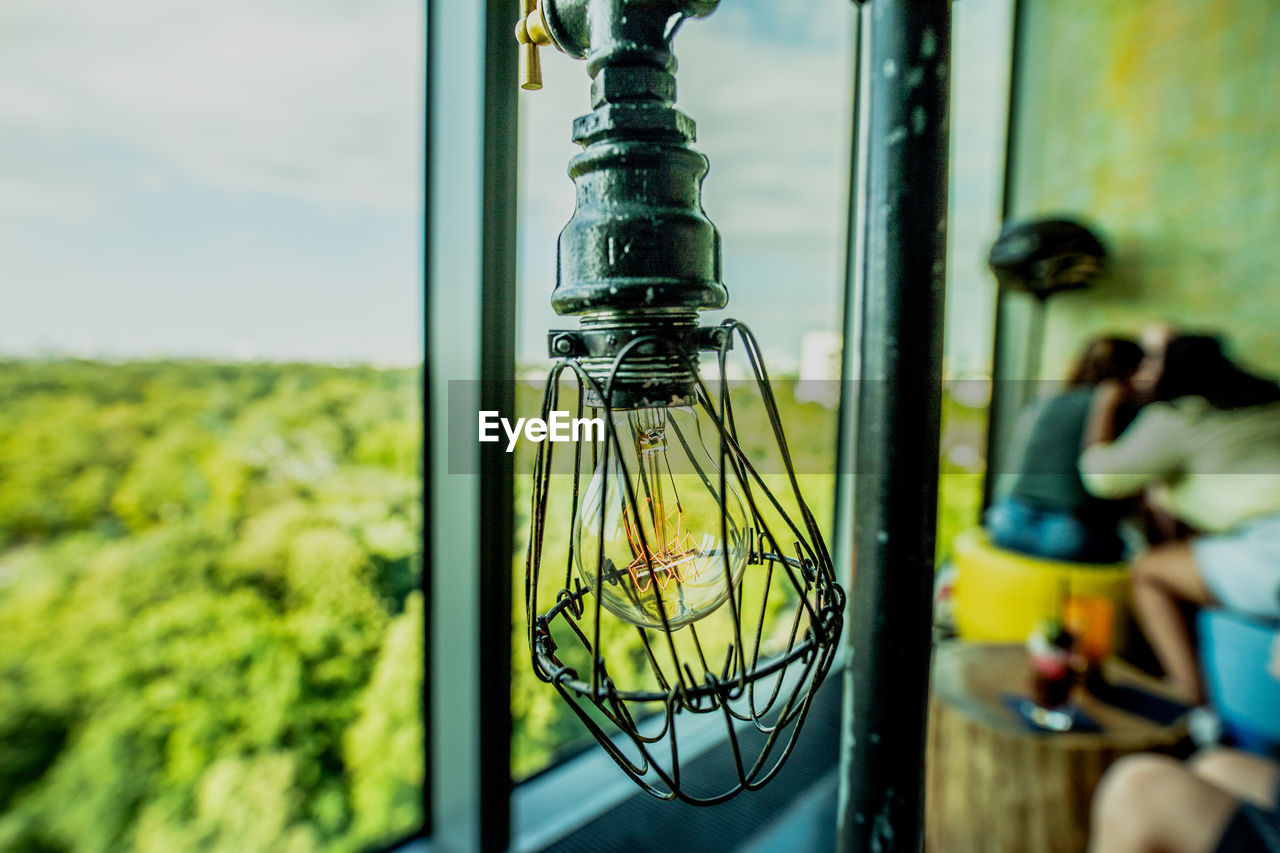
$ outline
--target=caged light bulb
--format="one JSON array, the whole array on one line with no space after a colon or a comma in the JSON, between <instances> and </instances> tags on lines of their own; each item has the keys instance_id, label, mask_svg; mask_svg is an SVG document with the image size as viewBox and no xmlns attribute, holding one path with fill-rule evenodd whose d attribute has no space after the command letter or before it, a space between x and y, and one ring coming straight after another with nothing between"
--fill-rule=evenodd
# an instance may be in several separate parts
<instances>
[{"instance_id":1,"label":"caged light bulb","mask_svg":"<svg viewBox=\"0 0 1280 853\"><path fill-rule=\"evenodd\" d=\"M689 407L614 409L612 418L621 450L610 448L608 463L601 456L582 497L574 532L575 562L580 578L594 594L599 585L602 605L621 619L644 628L664 630L663 612L667 629L676 630L713 612L723 604L740 581L747 561L749 546L742 503L728 478L722 498L718 457L712 457L703 440L699 411Z\"/></svg>"}]
</instances>

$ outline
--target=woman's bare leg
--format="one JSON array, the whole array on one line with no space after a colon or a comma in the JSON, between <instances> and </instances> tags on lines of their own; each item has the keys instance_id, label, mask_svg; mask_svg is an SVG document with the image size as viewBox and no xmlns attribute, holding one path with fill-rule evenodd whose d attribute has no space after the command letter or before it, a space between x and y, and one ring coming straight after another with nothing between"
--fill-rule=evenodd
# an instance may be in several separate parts
<instances>
[{"instance_id":1,"label":"woman's bare leg","mask_svg":"<svg viewBox=\"0 0 1280 853\"><path fill-rule=\"evenodd\" d=\"M1182 763L1168 757L1144 754L1125 757L1110 768L1101 781L1094 800L1090 846L1091 853L1143 853L1156 850L1172 853L1207 853L1215 848L1239 804L1230 794L1192 774Z\"/></svg>"},{"instance_id":2,"label":"woman's bare leg","mask_svg":"<svg viewBox=\"0 0 1280 853\"><path fill-rule=\"evenodd\" d=\"M1188 761L1188 767L1193 774L1235 796L1266 809L1275 808L1277 792L1280 788L1280 763L1237 750L1222 748L1215 748L1200 751Z\"/></svg>"},{"instance_id":3,"label":"woman's bare leg","mask_svg":"<svg viewBox=\"0 0 1280 853\"><path fill-rule=\"evenodd\" d=\"M1211 604L1215 601L1201 578L1190 544L1183 542L1153 547L1139 556L1132 568L1135 612L1147 639L1173 685L1189 701L1200 704L1205 698L1200 676L1197 654L1183 608L1184 603L1199 605Z\"/></svg>"}]
</instances>

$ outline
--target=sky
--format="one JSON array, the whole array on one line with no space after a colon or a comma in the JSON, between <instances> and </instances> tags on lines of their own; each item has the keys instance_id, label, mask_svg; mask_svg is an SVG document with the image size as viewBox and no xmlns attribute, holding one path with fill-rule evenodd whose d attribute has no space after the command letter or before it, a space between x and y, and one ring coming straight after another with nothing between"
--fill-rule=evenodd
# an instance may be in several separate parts
<instances>
[{"instance_id":1,"label":"sky","mask_svg":"<svg viewBox=\"0 0 1280 853\"><path fill-rule=\"evenodd\" d=\"M422 129L424 8L414 0L221 0L216 4L181 0L55 0L3 4L0 15L0 354L123 358L177 356L417 363L422 349Z\"/></svg>"},{"instance_id":2,"label":"sky","mask_svg":"<svg viewBox=\"0 0 1280 853\"><path fill-rule=\"evenodd\" d=\"M180 0L53 0L4 4L0 13L0 355L70 355L107 358L196 357L414 364L422 353L422 135L425 8L420 0L224 0L214 4ZM697 148L712 159L703 205L723 235L723 261L731 314L753 326L766 349L794 359L807 332L839 330L851 100L853 3L828 0L733 0L707 19L687 22L677 39L679 106L698 123ZM545 330L577 322L551 313L556 236L573 211L570 122L589 108L585 65L550 50L544 52L545 89L520 95L519 355L526 362L544 356ZM980 299L951 300L965 329L985 310ZM970 244L990 228L985 218L965 215ZM961 9L1007 4L1008 0L967 0ZM971 184L989 164L970 162L965 172ZM970 289L982 289L985 271L969 269ZM969 112L990 112L979 97Z\"/></svg>"}]
</instances>

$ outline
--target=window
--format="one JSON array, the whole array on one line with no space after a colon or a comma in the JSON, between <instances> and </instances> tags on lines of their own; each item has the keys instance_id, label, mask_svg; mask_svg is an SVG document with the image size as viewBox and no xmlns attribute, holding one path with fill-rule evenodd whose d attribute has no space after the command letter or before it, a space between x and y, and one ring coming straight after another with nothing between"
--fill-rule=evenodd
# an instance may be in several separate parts
<instances>
[{"instance_id":1,"label":"window","mask_svg":"<svg viewBox=\"0 0 1280 853\"><path fill-rule=\"evenodd\" d=\"M354 850L384 846L422 827L422 595L420 591L421 150L422 6L408 0L320 8L280 2L203 4L129 0L108 7L86 2L6 10L0 30L0 274L7 296L0 320L0 709L0 848L59 850Z\"/></svg>"}]
</instances>

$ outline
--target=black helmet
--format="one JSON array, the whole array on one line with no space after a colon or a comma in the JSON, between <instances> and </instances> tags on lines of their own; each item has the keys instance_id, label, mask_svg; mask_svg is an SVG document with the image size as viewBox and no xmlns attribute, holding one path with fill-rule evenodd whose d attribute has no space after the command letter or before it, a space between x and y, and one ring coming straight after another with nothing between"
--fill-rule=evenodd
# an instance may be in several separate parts
<instances>
[{"instance_id":1,"label":"black helmet","mask_svg":"<svg viewBox=\"0 0 1280 853\"><path fill-rule=\"evenodd\" d=\"M1101 271L1106 257L1106 250L1096 235L1081 223L1064 219L1041 219L1006 223L989 254L988 263L1001 286L1026 291L1042 299L1061 291L1088 287Z\"/></svg>"}]
</instances>

